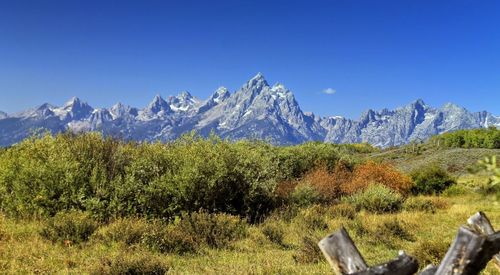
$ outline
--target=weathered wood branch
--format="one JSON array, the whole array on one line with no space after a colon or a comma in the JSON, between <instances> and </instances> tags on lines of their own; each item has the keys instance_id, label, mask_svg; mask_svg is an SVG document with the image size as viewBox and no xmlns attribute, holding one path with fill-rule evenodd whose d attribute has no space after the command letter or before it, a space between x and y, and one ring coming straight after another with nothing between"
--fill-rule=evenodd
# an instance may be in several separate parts
<instances>
[{"instance_id":1,"label":"weathered wood branch","mask_svg":"<svg viewBox=\"0 0 500 275\"><path fill-rule=\"evenodd\" d=\"M467 220L468 225L470 226L472 230L484 236L488 236L493 234L496 232L495 231L489 220L483 212L478 212ZM500 253L499 253L495 255L494 254L493 259L497 268L500 272Z\"/></svg>"},{"instance_id":2,"label":"weathered wood branch","mask_svg":"<svg viewBox=\"0 0 500 275\"><path fill-rule=\"evenodd\" d=\"M486 267L487 264L491 259L500 249L500 232L487 236L483 236L463 226L459 230L457 235L453 243L438 268L435 274L438 275L451 274L472 275L477 274Z\"/></svg>"},{"instance_id":3,"label":"weathered wood branch","mask_svg":"<svg viewBox=\"0 0 500 275\"><path fill-rule=\"evenodd\" d=\"M431 264L427 266L418 274L421 275L434 275L436 272L438 267L434 265Z\"/></svg>"},{"instance_id":4,"label":"weathered wood branch","mask_svg":"<svg viewBox=\"0 0 500 275\"><path fill-rule=\"evenodd\" d=\"M438 267L429 264L419 275L472 275L479 274L494 256L497 266L500 262L500 232L495 232L490 222L482 212L478 212L467 220L470 227L461 226L455 239L442 261ZM321 240L318 244L321 250L336 274L341 275L347 274L352 275L407 275L414 274L418 269L418 264L417 260L401 251L398 257L386 263L372 267L368 267L362 256L347 232L343 227L337 231Z\"/></svg>"},{"instance_id":5,"label":"weathered wood branch","mask_svg":"<svg viewBox=\"0 0 500 275\"><path fill-rule=\"evenodd\" d=\"M369 268L352 240L346 230L342 226L342 228L321 240L318 244L325 257L328 261L336 274L340 275L343 274L349 274L365 270Z\"/></svg>"},{"instance_id":6,"label":"weathered wood branch","mask_svg":"<svg viewBox=\"0 0 500 275\"><path fill-rule=\"evenodd\" d=\"M400 251L399 256L395 259L383 264L371 267L363 271L352 273L354 275L410 275L415 273L418 269L418 263L416 259L406 254L402 251Z\"/></svg>"}]
</instances>

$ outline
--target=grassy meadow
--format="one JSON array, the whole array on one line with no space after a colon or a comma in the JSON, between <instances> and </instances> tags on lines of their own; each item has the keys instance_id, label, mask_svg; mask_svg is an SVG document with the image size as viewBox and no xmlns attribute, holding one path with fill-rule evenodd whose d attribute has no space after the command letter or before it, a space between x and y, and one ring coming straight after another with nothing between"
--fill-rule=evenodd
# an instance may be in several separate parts
<instances>
[{"instance_id":1,"label":"grassy meadow","mask_svg":"<svg viewBox=\"0 0 500 275\"><path fill-rule=\"evenodd\" d=\"M318 240L342 226L346 228L369 264L381 263L397 256L399 249L418 258L421 268L430 263L438 264L454 238L459 226L466 223L467 218L479 210L485 212L495 228L500 228L500 211L497 167L488 162L478 163L486 157L500 156L500 149L495 145L497 133L491 129L477 134L484 142L467 132L461 133L474 142L462 143L456 135L447 137L438 145L436 141L381 150L365 144L339 145L316 143L282 147L251 141L230 142L214 137L204 139L191 134L169 144L126 142L102 137L97 134L45 136L35 137L0 151L0 273L15 274L254 274L332 274L331 269L316 245ZM491 262L483 274L499 274Z\"/></svg>"}]
</instances>

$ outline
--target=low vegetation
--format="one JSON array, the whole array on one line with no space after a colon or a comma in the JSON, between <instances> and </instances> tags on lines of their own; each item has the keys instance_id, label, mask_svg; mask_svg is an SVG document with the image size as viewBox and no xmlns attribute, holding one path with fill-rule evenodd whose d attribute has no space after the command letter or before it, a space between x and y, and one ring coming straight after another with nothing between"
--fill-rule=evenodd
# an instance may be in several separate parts
<instances>
[{"instance_id":1,"label":"low vegetation","mask_svg":"<svg viewBox=\"0 0 500 275\"><path fill-rule=\"evenodd\" d=\"M0 151L0 273L166 274L247 273L249 269L258 274L293 273L330 274L330 269L317 246L317 241L342 225L347 229L370 265L396 256L398 250L403 249L418 258L422 265L439 262L456 233L456 228L477 210L486 212L494 225L500 228L500 210L498 204L498 168L494 157L478 162L477 149L461 149L464 163L457 164L457 159L416 166L409 170L402 168L398 158L388 159L393 149L381 151L368 145L341 145L314 143L285 147L276 147L260 142L241 141L231 142L214 137L204 139L192 134L167 144L126 142L102 137L93 133L77 135L69 134L35 137ZM430 143L425 145L430 155L445 155L454 149L432 148ZM408 155L404 162L422 157ZM484 274L494 274L492 267L488 267Z\"/></svg>"}]
</instances>

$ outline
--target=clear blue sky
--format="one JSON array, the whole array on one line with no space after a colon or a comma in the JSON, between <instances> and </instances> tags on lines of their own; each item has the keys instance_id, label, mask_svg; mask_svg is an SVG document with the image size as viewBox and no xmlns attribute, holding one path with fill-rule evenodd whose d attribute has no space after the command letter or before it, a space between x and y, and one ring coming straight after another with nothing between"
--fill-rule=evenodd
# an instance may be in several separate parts
<instances>
[{"instance_id":1,"label":"clear blue sky","mask_svg":"<svg viewBox=\"0 0 500 275\"><path fill-rule=\"evenodd\" d=\"M411 1L359 1L355 0L337 1L236 1L150 1L80 1L76 0L52 1L0 0L0 111L14 112L46 102L59 105L72 96L78 96L96 107L107 107L119 101L142 108L158 93L166 96L185 90L204 99L222 84L233 91L258 72L262 72L270 83L280 82L293 91L304 111L312 111L321 115L342 115L356 118L367 108L397 107L420 97L430 105L439 106L447 102L454 102L473 111L488 110L500 116L500 1L453 0ZM321 92L329 87L336 93L328 95Z\"/></svg>"}]
</instances>

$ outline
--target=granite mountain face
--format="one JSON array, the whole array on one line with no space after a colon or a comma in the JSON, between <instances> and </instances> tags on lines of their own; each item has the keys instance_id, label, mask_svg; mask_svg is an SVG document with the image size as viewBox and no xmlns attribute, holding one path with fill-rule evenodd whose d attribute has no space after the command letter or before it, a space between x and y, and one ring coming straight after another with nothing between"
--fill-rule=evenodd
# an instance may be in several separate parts
<instances>
[{"instance_id":1,"label":"granite mountain face","mask_svg":"<svg viewBox=\"0 0 500 275\"><path fill-rule=\"evenodd\" d=\"M17 143L37 131L46 130L55 133L67 130L78 132L85 131L98 131L104 134L129 140L152 141L158 140L165 141L172 140L189 131L193 130L205 136L212 132L224 138L236 139L262 139L277 144L294 144L310 141L320 141L336 143L355 143L366 142L381 147L405 144L414 140L424 140L435 134L461 129L482 128L493 126L500 127L500 118L485 111L479 112L470 112L462 107L449 103L440 108L434 108L427 105L420 99L405 106L392 110L384 109L379 111L371 110L364 112L358 120L347 119L339 116L321 117L302 111L292 92L280 83L270 86L260 72L232 94L225 87L219 87L207 100L201 100L184 91L176 96L170 96L166 101L158 94L149 105L142 109L128 106L118 103L108 109L96 109L77 98L73 98L61 107L46 104L15 114L0 113L0 146L7 146Z\"/></svg>"}]
</instances>

